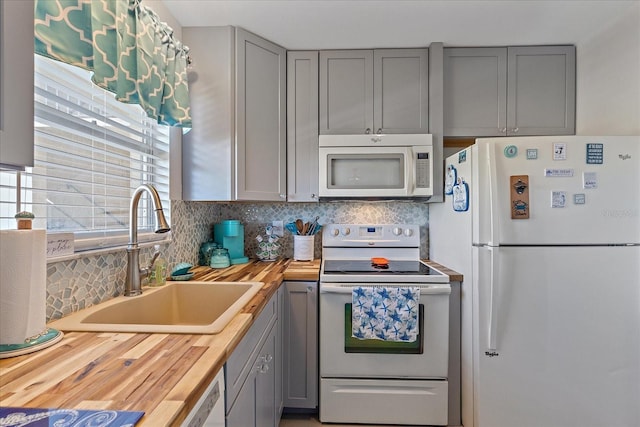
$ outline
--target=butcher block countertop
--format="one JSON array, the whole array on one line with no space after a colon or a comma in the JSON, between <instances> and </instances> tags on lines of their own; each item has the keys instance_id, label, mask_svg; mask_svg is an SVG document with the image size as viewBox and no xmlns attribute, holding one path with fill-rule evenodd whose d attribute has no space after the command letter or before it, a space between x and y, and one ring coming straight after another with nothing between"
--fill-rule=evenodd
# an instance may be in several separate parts
<instances>
[{"instance_id":1,"label":"butcher block countertop","mask_svg":"<svg viewBox=\"0 0 640 427\"><path fill-rule=\"evenodd\" d=\"M240 341L266 303L284 280L308 280L315 281L319 279L320 261L300 262L282 259L275 262L253 261L249 263L216 270L206 267L195 267L193 280L206 281L257 281L265 283L262 289L232 320L219 335L124 333L66 332L62 340L49 348L29 354L0 360L0 406L45 408L107 409L139 411L146 412L138 424L148 427L179 426ZM452 281L462 281L462 276L436 263L428 262L450 276Z\"/></svg>"},{"instance_id":2,"label":"butcher block countertop","mask_svg":"<svg viewBox=\"0 0 640 427\"><path fill-rule=\"evenodd\" d=\"M66 332L62 340L49 348L29 354L0 360L0 406L51 408L106 409L144 411L144 415L137 425L152 426L179 426L240 341L266 303L284 280L318 280L321 261L297 262L283 259L275 262L254 261L217 270L206 267L195 267L193 280L216 281L255 281L264 282L262 289L228 325L220 334L214 335L71 332Z\"/></svg>"},{"instance_id":3,"label":"butcher block countertop","mask_svg":"<svg viewBox=\"0 0 640 427\"><path fill-rule=\"evenodd\" d=\"M463 282L463 275L460 273L450 269L449 268L438 263L433 261L428 260L424 260L427 264L434 267L443 273L448 275L450 282Z\"/></svg>"}]
</instances>

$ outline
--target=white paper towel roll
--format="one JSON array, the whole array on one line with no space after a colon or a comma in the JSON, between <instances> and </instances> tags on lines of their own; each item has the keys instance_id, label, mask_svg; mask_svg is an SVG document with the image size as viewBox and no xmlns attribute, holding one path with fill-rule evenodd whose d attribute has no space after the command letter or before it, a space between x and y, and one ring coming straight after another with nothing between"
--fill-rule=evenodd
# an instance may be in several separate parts
<instances>
[{"instance_id":1,"label":"white paper towel roll","mask_svg":"<svg viewBox=\"0 0 640 427\"><path fill-rule=\"evenodd\" d=\"M24 343L25 339L41 334L46 328L46 230L1 230L0 235L0 344L19 344Z\"/></svg>"}]
</instances>

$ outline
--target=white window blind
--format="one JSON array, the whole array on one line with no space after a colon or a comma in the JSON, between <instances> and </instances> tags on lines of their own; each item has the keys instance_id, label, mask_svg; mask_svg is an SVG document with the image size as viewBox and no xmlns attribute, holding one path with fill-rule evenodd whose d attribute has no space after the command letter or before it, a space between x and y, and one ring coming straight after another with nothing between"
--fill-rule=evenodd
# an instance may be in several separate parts
<instances>
[{"instance_id":1,"label":"white window blind","mask_svg":"<svg viewBox=\"0 0 640 427\"><path fill-rule=\"evenodd\" d=\"M21 173L19 187L16 182L16 172L2 172L0 210L2 228L15 228L16 199L21 198L20 210L28 210L36 215L35 228L46 228L48 232L74 232L78 250L125 244L128 238L130 194L142 183L151 183L158 189L168 221L170 217L169 182L169 128L149 119L139 106L116 101L114 95L90 83L90 72L40 56L35 54L35 166ZM152 234L153 208L145 193L139 204L139 241L162 239L166 236Z\"/></svg>"}]
</instances>

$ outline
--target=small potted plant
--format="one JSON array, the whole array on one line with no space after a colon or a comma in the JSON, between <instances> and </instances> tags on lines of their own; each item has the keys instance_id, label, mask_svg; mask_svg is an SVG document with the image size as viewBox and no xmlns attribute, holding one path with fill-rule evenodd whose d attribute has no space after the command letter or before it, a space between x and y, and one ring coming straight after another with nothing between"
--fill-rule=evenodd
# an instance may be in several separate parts
<instances>
[{"instance_id":1,"label":"small potted plant","mask_svg":"<svg viewBox=\"0 0 640 427\"><path fill-rule=\"evenodd\" d=\"M21 211L14 216L17 222L17 226L18 230L28 230L32 229L32 222L35 217L33 213L25 211Z\"/></svg>"}]
</instances>

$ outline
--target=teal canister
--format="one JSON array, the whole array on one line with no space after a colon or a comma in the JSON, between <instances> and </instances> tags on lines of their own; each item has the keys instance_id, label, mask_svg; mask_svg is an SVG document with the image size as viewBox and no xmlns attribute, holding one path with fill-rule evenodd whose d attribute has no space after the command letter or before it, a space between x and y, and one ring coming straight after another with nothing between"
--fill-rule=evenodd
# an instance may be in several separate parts
<instances>
[{"instance_id":1,"label":"teal canister","mask_svg":"<svg viewBox=\"0 0 640 427\"><path fill-rule=\"evenodd\" d=\"M217 248L212 250L210 261L210 267L215 268L225 268L230 266L230 259L228 250L225 248Z\"/></svg>"},{"instance_id":2,"label":"teal canister","mask_svg":"<svg viewBox=\"0 0 640 427\"><path fill-rule=\"evenodd\" d=\"M219 246L216 242L212 241L208 241L201 244L199 252L198 261L199 266L210 266L210 260L213 250L219 248Z\"/></svg>"}]
</instances>

